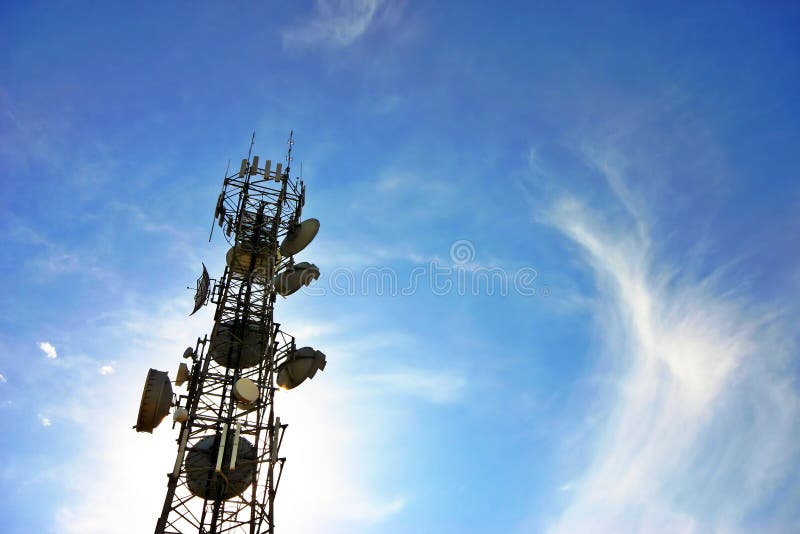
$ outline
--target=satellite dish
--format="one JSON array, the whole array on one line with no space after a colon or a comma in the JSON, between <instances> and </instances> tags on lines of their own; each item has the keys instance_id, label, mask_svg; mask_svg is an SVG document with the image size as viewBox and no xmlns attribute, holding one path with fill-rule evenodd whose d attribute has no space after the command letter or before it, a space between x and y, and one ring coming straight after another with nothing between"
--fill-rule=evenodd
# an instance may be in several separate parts
<instances>
[{"instance_id":1,"label":"satellite dish","mask_svg":"<svg viewBox=\"0 0 800 534\"><path fill-rule=\"evenodd\" d=\"M215 499L219 493L223 499L228 500L244 492L252 483L255 472L256 458L255 449L247 439L239 437L237 446L237 459L235 471L229 469L230 459L234 446L233 436L229 435L224 441L225 445L221 467L221 474L215 471L219 449L214 435L204 437L189 449L184 464L189 491L194 495L206 499Z\"/></svg>"},{"instance_id":2,"label":"satellite dish","mask_svg":"<svg viewBox=\"0 0 800 534\"><path fill-rule=\"evenodd\" d=\"M194 349L191 347L187 347L182 356L186 359L191 358L194 356Z\"/></svg>"},{"instance_id":3,"label":"satellite dish","mask_svg":"<svg viewBox=\"0 0 800 534\"><path fill-rule=\"evenodd\" d=\"M293 294L302 287L307 286L314 280L318 279L320 275L320 271L316 265L306 262L300 262L282 272L275 277L274 281L277 292L284 297Z\"/></svg>"},{"instance_id":4,"label":"satellite dish","mask_svg":"<svg viewBox=\"0 0 800 534\"><path fill-rule=\"evenodd\" d=\"M243 404L252 404L259 398L260 392L255 382L247 378L243 378L236 381L233 392L236 399Z\"/></svg>"},{"instance_id":5,"label":"satellite dish","mask_svg":"<svg viewBox=\"0 0 800 534\"><path fill-rule=\"evenodd\" d=\"M207 301L209 293L210 277L204 264L202 264L202 274L197 280L196 292L194 299L194 308L190 315L190 316L197 312Z\"/></svg>"},{"instance_id":6,"label":"satellite dish","mask_svg":"<svg viewBox=\"0 0 800 534\"><path fill-rule=\"evenodd\" d=\"M184 363L180 363L176 375L175 385L180 386L190 377L190 372L188 366Z\"/></svg>"},{"instance_id":7,"label":"satellite dish","mask_svg":"<svg viewBox=\"0 0 800 534\"><path fill-rule=\"evenodd\" d=\"M172 401L172 387L167 373L150 368L145 383L141 401L136 425L134 427L137 432L147 432L152 433L153 429L157 427L169 412Z\"/></svg>"},{"instance_id":8,"label":"satellite dish","mask_svg":"<svg viewBox=\"0 0 800 534\"><path fill-rule=\"evenodd\" d=\"M183 423L187 421L189 416L189 413L187 409L182 407L178 407L180 408L176 408L173 414L173 420L179 423Z\"/></svg>"},{"instance_id":9,"label":"satellite dish","mask_svg":"<svg viewBox=\"0 0 800 534\"><path fill-rule=\"evenodd\" d=\"M283 256L291 256L296 254L302 250L312 241L319 231L320 223L316 218L310 218L298 224L293 225L288 232L280 247L280 251Z\"/></svg>"},{"instance_id":10,"label":"satellite dish","mask_svg":"<svg viewBox=\"0 0 800 534\"><path fill-rule=\"evenodd\" d=\"M277 369L277 385L283 389L291 389L298 386L307 379L313 379L317 371L323 371L326 365L326 358L325 354L310 347L303 347L293 352Z\"/></svg>"},{"instance_id":11,"label":"satellite dish","mask_svg":"<svg viewBox=\"0 0 800 534\"><path fill-rule=\"evenodd\" d=\"M240 274L248 275L253 255L252 251L248 251L238 246L231 247L226 255L226 261L231 270ZM258 276L271 276L275 263L274 258L272 258L266 250L257 254L252 273Z\"/></svg>"},{"instance_id":12,"label":"satellite dish","mask_svg":"<svg viewBox=\"0 0 800 534\"><path fill-rule=\"evenodd\" d=\"M213 331L209 351L216 362L226 367L236 367L240 369L248 368L257 365L263 358L267 348L267 342L266 329L258 323L229 323L216 323ZM238 365L234 363L238 359Z\"/></svg>"}]
</instances>

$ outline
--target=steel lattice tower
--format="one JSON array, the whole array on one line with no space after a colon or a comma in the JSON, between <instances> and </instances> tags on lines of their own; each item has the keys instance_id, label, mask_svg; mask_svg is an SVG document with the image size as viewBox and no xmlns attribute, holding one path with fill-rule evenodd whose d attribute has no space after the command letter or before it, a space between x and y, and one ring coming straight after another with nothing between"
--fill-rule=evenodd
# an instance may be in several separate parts
<instances>
[{"instance_id":1,"label":"steel lattice tower","mask_svg":"<svg viewBox=\"0 0 800 534\"><path fill-rule=\"evenodd\" d=\"M284 332L273 316L277 294L288 295L320 276L315 265L294 262L294 255L312 240L320 225L315 218L299 223L306 190L301 179L290 177L293 138L290 134L285 170L279 162L274 168L269 160L260 168L258 155L251 158L252 148L236 173L226 174L215 211L215 223L222 228L231 247L227 254L225 271L219 280L211 280L205 268L198 281L194 313L209 301L216 305L213 331L183 353L191 365L181 364L175 384L187 383L187 393L174 397L166 373L150 370L144 390L136 430L152 431L174 405L173 419L180 424L177 455L168 482L162 512L156 524L155 533L220 533L225 532L274 533L274 502L285 460L278 454L286 427L275 414L274 397L278 385L290 389L325 367L325 355L308 347L297 349L294 337Z\"/></svg>"}]
</instances>

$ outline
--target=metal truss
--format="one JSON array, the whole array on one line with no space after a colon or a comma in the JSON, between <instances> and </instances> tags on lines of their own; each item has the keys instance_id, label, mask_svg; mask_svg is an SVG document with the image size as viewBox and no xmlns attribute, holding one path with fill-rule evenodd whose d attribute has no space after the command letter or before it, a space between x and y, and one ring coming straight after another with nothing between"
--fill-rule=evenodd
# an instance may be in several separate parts
<instances>
[{"instance_id":1,"label":"metal truss","mask_svg":"<svg viewBox=\"0 0 800 534\"><path fill-rule=\"evenodd\" d=\"M285 461L279 454L286 426L274 413L275 369L296 349L294 337L282 331L273 316L276 292L272 281L276 273L292 265L293 258L280 258L279 243L299 218L304 202L305 188L301 180L290 178L288 165L284 171L279 163L274 170L269 160L260 168L258 155L241 162L239 171L225 177L215 212L215 220L232 246L224 273L213 289L210 301L216 305L212 335L197 340L192 356L192 370L187 393L178 397L178 403L188 411L188 419L180 425L177 454L172 472L168 474L167 494L155 530L156 534L199 532L205 534L235 532L254 534L274 532L274 501ZM252 479L241 494L226 497L228 481L223 472L207 468L200 474L187 467L187 453L209 436L214 436L210 456L234 467L227 473L252 471ZM258 400L249 406L239 403L233 394L234 384L243 377L252 380L261 392ZM233 441L245 440L253 445L252 457L237 458ZM198 496L196 483L207 472L204 492ZM190 488L190 477L195 482L194 494ZM291 139L287 162L291 162ZM253 350L257 351L257 361L253 363Z\"/></svg>"}]
</instances>

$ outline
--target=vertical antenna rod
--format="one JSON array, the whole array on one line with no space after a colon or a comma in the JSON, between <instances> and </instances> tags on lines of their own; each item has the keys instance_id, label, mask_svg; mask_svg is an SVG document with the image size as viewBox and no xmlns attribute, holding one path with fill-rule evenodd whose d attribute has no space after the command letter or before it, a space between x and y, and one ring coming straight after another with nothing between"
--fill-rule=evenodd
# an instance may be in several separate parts
<instances>
[{"instance_id":1,"label":"vertical antenna rod","mask_svg":"<svg viewBox=\"0 0 800 534\"><path fill-rule=\"evenodd\" d=\"M292 160L292 148L294 143L293 138L293 130L290 130L290 135L287 143L288 145L288 150L286 158L287 162L286 173L289 174Z\"/></svg>"},{"instance_id":2,"label":"vertical antenna rod","mask_svg":"<svg viewBox=\"0 0 800 534\"><path fill-rule=\"evenodd\" d=\"M250 146L248 152L248 156L247 158L249 163L251 157L252 151L254 145L255 133L255 129L252 133Z\"/></svg>"}]
</instances>

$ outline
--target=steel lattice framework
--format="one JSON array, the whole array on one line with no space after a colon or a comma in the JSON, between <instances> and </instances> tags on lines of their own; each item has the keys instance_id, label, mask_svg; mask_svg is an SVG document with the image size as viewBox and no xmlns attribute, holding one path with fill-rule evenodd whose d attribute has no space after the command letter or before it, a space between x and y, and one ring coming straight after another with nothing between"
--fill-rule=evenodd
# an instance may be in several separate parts
<instances>
[{"instance_id":1,"label":"steel lattice framework","mask_svg":"<svg viewBox=\"0 0 800 534\"><path fill-rule=\"evenodd\" d=\"M275 275L294 266L294 257L281 258L279 251L281 241L299 220L304 203L305 189L302 180L290 176L292 141L291 135L285 169L268 161L259 167L259 156L244 158L238 171L225 176L215 213L215 223L222 228L231 247L224 273L200 299L215 304L214 326L210 336L202 337L186 355L192 359L187 393L177 397L177 405L188 412L188 417L180 426L177 457L168 481L162 512L157 522L155 533L221 533L225 532L274 533L274 502L285 460L278 454L286 427L275 414L276 369L296 351L294 337L282 331L273 316L276 299ZM252 380L259 388L258 400L250 404L241 404L233 394L234 385L242 379ZM235 495L237 484L247 489Z\"/></svg>"}]
</instances>

